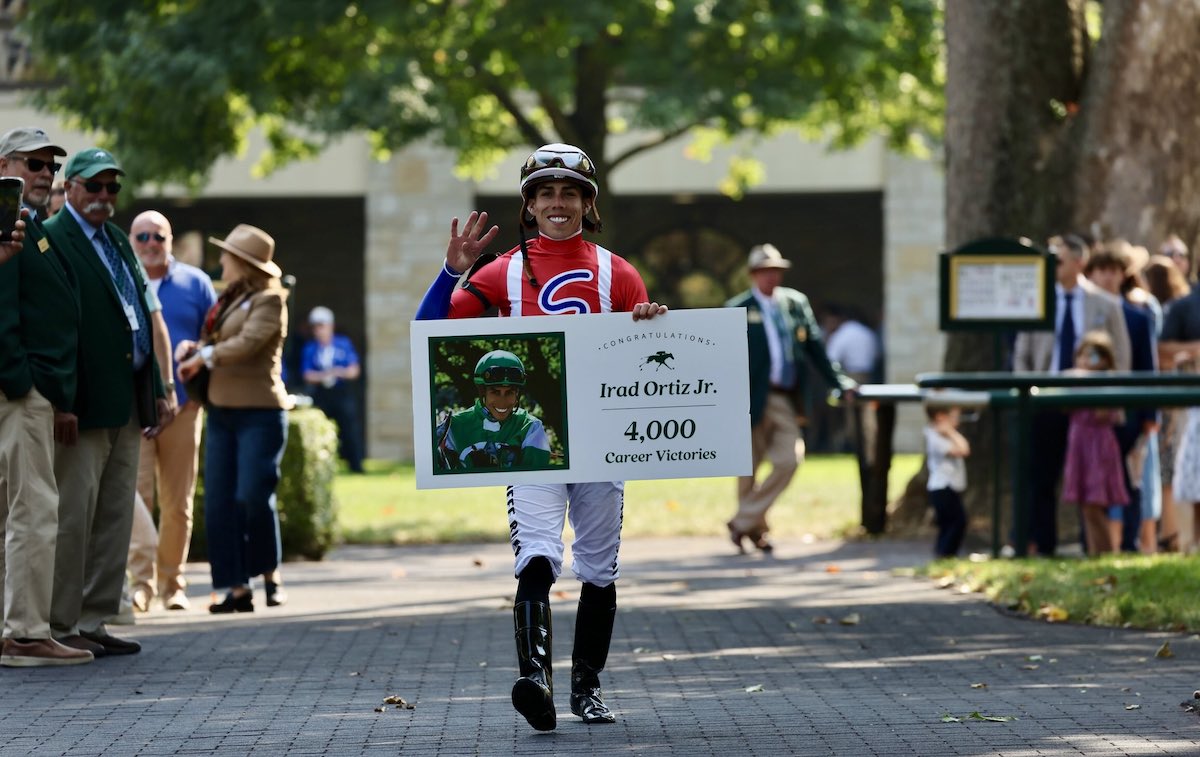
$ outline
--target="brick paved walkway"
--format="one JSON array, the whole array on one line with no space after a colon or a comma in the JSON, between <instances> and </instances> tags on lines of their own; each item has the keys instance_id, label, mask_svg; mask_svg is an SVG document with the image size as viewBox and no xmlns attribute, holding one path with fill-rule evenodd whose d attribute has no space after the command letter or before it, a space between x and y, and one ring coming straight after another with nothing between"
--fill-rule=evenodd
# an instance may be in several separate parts
<instances>
[{"instance_id":1,"label":"brick paved walkway","mask_svg":"<svg viewBox=\"0 0 1200 757\"><path fill-rule=\"evenodd\" d=\"M723 539L626 541L615 638L603 686L620 722L612 726L585 726L568 713L566 692L577 583L562 579L554 596L559 726L553 733L534 733L511 708L509 693L515 670L510 607L514 588L507 545L341 549L324 562L285 565L290 604L230 618L207 615L207 566L191 566L195 609L183 614L154 610L133 628L113 628L144 643L142 654L60 669L0 669L0 755L375 754L975 755L1200 755L1200 718L1178 706L1199 686L1200 640L1188 636L1041 624L1000 615L975 596L936 590L927 581L893 576L890 568L924 562L928 545L907 543L780 543L775 558L733 556ZM1019 720L943 722L944 713L962 717L974 712ZM393 694L416 706L375 712ZM1176 657L1156 660L1154 651L1169 638ZM854 626L839 623L853 613L860 619Z\"/></svg>"}]
</instances>

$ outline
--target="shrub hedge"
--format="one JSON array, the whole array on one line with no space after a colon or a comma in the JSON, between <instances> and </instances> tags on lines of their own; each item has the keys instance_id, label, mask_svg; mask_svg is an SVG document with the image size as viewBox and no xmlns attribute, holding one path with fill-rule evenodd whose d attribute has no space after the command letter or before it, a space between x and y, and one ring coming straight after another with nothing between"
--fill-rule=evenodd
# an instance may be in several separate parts
<instances>
[{"instance_id":1,"label":"shrub hedge","mask_svg":"<svg viewBox=\"0 0 1200 757\"><path fill-rule=\"evenodd\" d=\"M337 467L337 426L319 410L312 408L301 408L288 412L288 437L281 466L281 479L276 492L284 559L321 559L334 543L336 528L336 503L333 496L333 483ZM202 443L194 509L194 527L190 545L189 559L199 561L207 560L207 544L204 514L204 448Z\"/></svg>"}]
</instances>

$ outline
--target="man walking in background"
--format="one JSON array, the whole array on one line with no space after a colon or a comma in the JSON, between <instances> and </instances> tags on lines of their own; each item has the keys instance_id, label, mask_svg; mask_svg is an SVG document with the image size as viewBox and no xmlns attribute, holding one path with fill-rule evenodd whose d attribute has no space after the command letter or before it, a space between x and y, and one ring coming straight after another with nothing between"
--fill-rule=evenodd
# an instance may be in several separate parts
<instances>
[{"instance_id":1,"label":"man walking in background","mask_svg":"<svg viewBox=\"0 0 1200 757\"><path fill-rule=\"evenodd\" d=\"M741 552L746 538L760 551L769 552L774 548L766 535L769 529L765 515L793 477L805 452L798 419L803 413L805 394L805 368L809 361L835 390L852 393L858 384L828 358L819 326L806 296L797 290L781 286L785 272L792 265L773 244L765 244L752 247L748 261L752 288L725 303L729 307L744 307L747 311L752 439L752 473L738 480L738 510L727 525L733 542ZM765 458L773 467L764 480L756 480L756 471Z\"/></svg>"}]
</instances>

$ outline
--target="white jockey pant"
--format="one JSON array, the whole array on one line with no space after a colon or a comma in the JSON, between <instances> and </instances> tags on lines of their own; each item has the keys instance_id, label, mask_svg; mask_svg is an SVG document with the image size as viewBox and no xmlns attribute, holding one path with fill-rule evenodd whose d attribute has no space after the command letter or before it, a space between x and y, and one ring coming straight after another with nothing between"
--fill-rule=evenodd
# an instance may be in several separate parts
<instances>
[{"instance_id":1,"label":"white jockey pant","mask_svg":"<svg viewBox=\"0 0 1200 757\"><path fill-rule=\"evenodd\" d=\"M515 558L514 574L518 576L534 557L545 557L550 561L555 579L562 573L564 553L563 530L568 515L575 536L572 546L572 570L580 581L603 587L610 585L619 577L618 555L623 514L624 481L566 484L522 484L508 487L507 500L511 542Z\"/></svg>"}]
</instances>

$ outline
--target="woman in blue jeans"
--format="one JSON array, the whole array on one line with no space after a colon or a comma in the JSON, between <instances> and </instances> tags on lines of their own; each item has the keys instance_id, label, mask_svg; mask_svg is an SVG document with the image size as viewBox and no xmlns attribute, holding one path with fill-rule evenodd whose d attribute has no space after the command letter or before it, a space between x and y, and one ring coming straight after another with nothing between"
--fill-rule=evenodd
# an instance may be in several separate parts
<instances>
[{"instance_id":1,"label":"woman in blue jeans","mask_svg":"<svg viewBox=\"0 0 1200 757\"><path fill-rule=\"evenodd\" d=\"M224 240L209 239L223 250L220 260L225 291L207 316L200 343L182 342L177 349L180 377L187 382L206 368L208 372L205 465L205 519L213 589L227 592L223 600L208 607L213 614L254 611L250 577L260 574L265 577L267 605L283 603L278 577L281 548L275 491L280 477L280 464L286 440L288 396L281 378L281 356L287 326L286 291L280 283L281 269L273 262L274 240L259 228L243 224L236 227Z\"/></svg>"}]
</instances>

